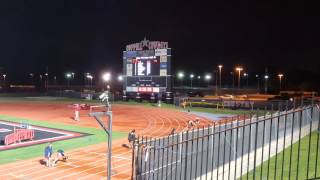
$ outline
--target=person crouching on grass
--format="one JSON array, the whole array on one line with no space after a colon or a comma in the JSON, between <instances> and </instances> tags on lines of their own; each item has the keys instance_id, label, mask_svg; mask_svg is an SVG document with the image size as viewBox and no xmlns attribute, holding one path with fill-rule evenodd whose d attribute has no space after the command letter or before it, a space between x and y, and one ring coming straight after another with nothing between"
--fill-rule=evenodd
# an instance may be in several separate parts
<instances>
[{"instance_id":1,"label":"person crouching on grass","mask_svg":"<svg viewBox=\"0 0 320 180\"><path fill-rule=\"evenodd\" d=\"M51 167L52 165L51 161L53 160L51 158L53 150L52 149L52 144L49 142L47 146L45 147L44 154L45 159L46 163L47 168L48 167Z\"/></svg>"}]
</instances>

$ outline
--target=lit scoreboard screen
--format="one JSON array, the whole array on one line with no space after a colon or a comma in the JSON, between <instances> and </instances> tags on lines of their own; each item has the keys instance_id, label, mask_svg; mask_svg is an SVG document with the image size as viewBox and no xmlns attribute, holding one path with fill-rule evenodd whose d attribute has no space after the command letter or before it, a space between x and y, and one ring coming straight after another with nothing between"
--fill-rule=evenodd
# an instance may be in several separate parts
<instances>
[{"instance_id":1,"label":"lit scoreboard screen","mask_svg":"<svg viewBox=\"0 0 320 180\"><path fill-rule=\"evenodd\" d=\"M171 49L168 48L166 49L137 50L125 51L123 53L123 63L124 85L124 89L127 92L153 93L160 93L172 90L171 89Z\"/></svg>"}]
</instances>

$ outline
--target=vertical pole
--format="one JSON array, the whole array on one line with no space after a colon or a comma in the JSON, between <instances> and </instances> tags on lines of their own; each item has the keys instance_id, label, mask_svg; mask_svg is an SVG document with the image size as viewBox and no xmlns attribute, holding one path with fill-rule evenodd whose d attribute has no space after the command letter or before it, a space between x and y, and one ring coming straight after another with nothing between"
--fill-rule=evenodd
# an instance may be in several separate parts
<instances>
[{"instance_id":1,"label":"vertical pole","mask_svg":"<svg viewBox=\"0 0 320 180\"><path fill-rule=\"evenodd\" d=\"M233 122L234 124L233 120L233 116L231 119L231 128L230 137L230 141L229 148L230 146L229 151L229 156L228 161L229 159L228 166L228 180L230 179L230 170L231 164L230 166L231 162L231 156L232 144L236 142L231 141L233 140ZM235 151L235 149L232 150Z\"/></svg>"},{"instance_id":2,"label":"vertical pole","mask_svg":"<svg viewBox=\"0 0 320 180\"><path fill-rule=\"evenodd\" d=\"M289 167L289 172L288 179L292 178L291 177L291 170L292 156L293 152L292 154L293 148L293 139L294 127L295 111L295 104L294 102L292 113L293 114L292 116L292 120L291 135L291 139L290 148L290 152Z\"/></svg>"},{"instance_id":3,"label":"vertical pole","mask_svg":"<svg viewBox=\"0 0 320 180\"><path fill-rule=\"evenodd\" d=\"M203 142L205 138L204 131L204 127L203 125L202 132L202 136L201 140L202 138L201 151L201 156L200 163L201 161L200 170L200 175L202 178L202 165L204 161L203 160L203 154L204 156L203 149ZM209 134L207 134L207 137L209 137ZM209 140L208 139L207 146L209 143L208 144ZM207 152L208 154L208 150L207 148ZM207 171L206 173L208 173Z\"/></svg>"},{"instance_id":4,"label":"vertical pole","mask_svg":"<svg viewBox=\"0 0 320 180\"><path fill-rule=\"evenodd\" d=\"M214 160L215 146L214 147L215 141L215 130L216 124L215 122L212 130L212 158L209 159L212 159L212 167L211 165L212 170L211 173L212 171L211 175L211 179L215 179L213 177L214 164Z\"/></svg>"},{"instance_id":5,"label":"vertical pole","mask_svg":"<svg viewBox=\"0 0 320 180\"><path fill-rule=\"evenodd\" d=\"M112 156L112 113L109 113L109 120L108 129L109 133L108 142L108 151L109 149L108 158L108 180L111 180L112 169L111 165L112 167L112 158L111 160Z\"/></svg>"},{"instance_id":6,"label":"vertical pole","mask_svg":"<svg viewBox=\"0 0 320 180\"><path fill-rule=\"evenodd\" d=\"M256 128L255 131L255 135L254 150L254 162L253 179L257 178L256 177L256 157L257 143L258 143L257 140L259 136L258 135L259 121L258 122L259 113L259 109L257 109L256 116L255 125L256 123L255 128ZM263 144L262 147L263 149ZM262 163L261 164L262 166Z\"/></svg>"},{"instance_id":7,"label":"vertical pole","mask_svg":"<svg viewBox=\"0 0 320 180\"><path fill-rule=\"evenodd\" d=\"M193 167L192 169L193 162L192 164L193 158L193 147L194 135L195 133L193 128L192 132L191 145L191 159L190 163L191 161L190 172L190 180L192 180L192 175Z\"/></svg>"},{"instance_id":8,"label":"vertical pole","mask_svg":"<svg viewBox=\"0 0 320 180\"><path fill-rule=\"evenodd\" d=\"M311 110L311 117L310 121L309 136L309 141L308 150L308 154L307 169L307 173L306 177L307 176L306 178L308 179L309 175L309 168L310 158L311 144L312 128L313 119L312 118L312 109L314 108L312 105ZM305 110L307 114L307 109L305 109Z\"/></svg>"},{"instance_id":9,"label":"vertical pole","mask_svg":"<svg viewBox=\"0 0 320 180\"><path fill-rule=\"evenodd\" d=\"M218 132L219 130L218 134L219 132L218 137L218 147L217 145L218 149L218 153L217 166L217 175L216 179L218 180L219 178L219 168L220 154L220 141L221 129L221 125L219 121L219 128Z\"/></svg>"},{"instance_id":10,"label":"vertical pole","mask_svg":"<svg viewBox=\"0 0 320 180\"><path fill-rule=\"evenodd\" d=\"M318 127L316 132L317 134L317 139L316 152L316 156L315 160L316 158L315 169L315 174L314 178L318 177L317 176L317 174L318 166L317 168L318 164L318 160L319 146L319 137L320 123L320 109L318 109Z\"/></svg>"},{"instance_id":11,"label":"vertical pole","mask_svg":"<svg viewBox=\"0 0 320 180\"><path fill-rule=\"evenodd\" d=\"M145 142L144 146L145 144L145 148L142 150L145 150L141 153L143 153L143 160L142 160L143 162L142 167L143 171L142 171L144 175L144 179L148 179L147 178L149 174L147 170L147 165L146 160L148 144L148 136L146 136Z\"/></svg>"},{"instance_id":12,"label":"vertical pole","mask_svg":"<svg viewBox=\"0 0 320 180\"><path fill-rule=\"evenodd\" d=\"M183 134L185 133L182 132L182 137L181 135L182 139L181 144L182 142L181 146L181 150L180 153L181 151L180 157L181 155L180 159L181 163L180 161L180 180L182 180L182 169L183 171L182 166L182 162L183 158L182 160L182 155L184 140L184 135Z\"/></svg>"},{"instance_id":13,"label":"vertical pole","mask_svg":"<svg viewBox=\"0 0 320 180\"><path fill-rule=\"evenodd\" d=\"M162 148L166 148L167 154L166 152L167 156L166 162L167 166L166 171L166 175L165 179L167 180L169 167L169 164L172 169L172 165L173 164L169 163L169 147L171 146L169 142L170 142L170 134L167 138L167 144Z\"/></svg>"},{"instance_id":14,"label":"vertical pole","mask_svg":"<svg viewBox=\"0 0 320 180\"><path fill-rule=\"evenodd\" d=\"M238 149L238 139L239 135L238 137L239 133L239 118L237 117L236 131L235 138L235 149L234 153L235 165L234 175L234 179L236 179L237 175L237 161L238 157L237 159Z\"/></svg>"},{"instance_id":15,"label":"vertical pole","mask_svg":"<svg viewBox=\"0 0 320 180\"><path fill-rule=\"evenodd\" d=\"M226 134L227 130L227 124L225 124L224 136L223 140L224 139L223 145L224 143L223 148L223 155L222 159L223 157L222 162L223 160L222 166L222 170L223 168L222 173L222 180L224 180L224 176L225 172L224 174L225 167L224 169L225 165L225 158L226 144L227 138L226 140L226 136L227 132Z\"/></svg>"},{"instance_id":16,"label":"vertical pole","mask_svg":"<svg viewBox=\"0 0 320 180\"><path fill-rule=\"evenodd\" d=\"M284 137L283 148L283 152L282 165L281 176L281 180L283 179L284 164L285 154L285 146L286 140L285 142L286 138L286 131L287 127L286 129L287 123L287 107L286 109L285 114L285 118L284 122L285 120L284 130L284 134L283 139Z\"/></svg>"},{"instance_id":17,"label":"vertical pole","mask_svg":"<svg viewBox=\"0 0 320 180\"><path fill-rule=\"evenodd\" d=\"M208 157L209 149L209 145L210 131L209 132L210 128L210 125L208 125L207 130L207 149L206 154L205 158L206 157L205 159L209 158ZM205 164L205 169L206 173L205 171L206 177L205 179L207 180L208 171L207 167L208 169L208 164L209 160L204 160L208 162ZM203 146L204 138L202 142L202 148ZM202 167L201 170L200 174L202 175ZM213 160L212 157L211 160ZM202 159L203 161L203 156Z\"/></svg>"},{"instance_id":18,"label":"vertical pole","mask_svg":"<svg viewBox=\"0 0 320 180\"><path fill-rule=\"evenodd\" d=\"M299 116L298 119L300 120L299 125L299 133L298 148L297 162L297 166L296 168L297 172L296 176L296 180L298 180L299 176L299 165L300 155L301 139L301 130L302 126L301 128L302 124L302 110L298 110L301 112L299 112Z\"/></svg>"},{"instance_id":19,"label":"vertical pole","mask_svg":"<svg viewBox=\"0 0 320 180\"><path fill-rule=\"evenodd\" d=\"M184 179L188 179L186 178L187 176L186 177L187 172L188 160L188 149L189 135L189 131L188 129L186 136L186 141L185 156L185 174L184 172L185 176L184 174ZM182 176L181 177L182 179Z\"/></svg>"},{"instance_id":20,"label":"vertical pole","mask_svg":"<svg viewBox=\"0 0 320 180\"><path fill-rule=\"evenodd\" d=\"M199 128L197 128L197 132L198 130L197 135L196 150L196 163L195 167L196 165L195 174L195 179L197 176L198 158L199 146L198 148L199 144L199 141L198 143L199 139L199 132L200 132ZM203 137L204 135L203 131L204 133L204 128L202 128L202 138L205 138ZM201 167L199 168L202 168L202 161L201 160L198 162L201 162ZM202 152L203 152L203 151L199 151ZM200 149L202 150L202 148ZM200 155L202 155L201 153Z\"/></svg>"},{"instance_id":21,"label":"vertical pole","mask_svg":"<svg viewBox=\"0 0 320 180\"><path fill-rule=\"evenodd\" d=\"M176 147L176 154L175 163L176 161L175 170L176 170L175 173L175 177L174 179L176 180L177 179L178 169L178 163L182 164L181 163L181 159L179 157L180 161L179 163L178 160L178 155L181 156L180 150L179 149L180 143L183 143L181 142L180 141L180 133L175 134L177 135L176 142L177 142ZM181 172L181 167L180 170Z\"/></svg>"},{"instance_id":22,"label":"vertical pole","mask_svg":"<svg viewBox=\"0 0 320 180\"><path fill-rule=\"evenodd\" d=\"M157 168L158 173L157 171L157 177L156 175L157 179L158 180L160 173L160 159L161 145L161 140L162 139L158 138L158 146L159 144L158 153L158 159L157 157L158 161L158 167L157 165L158 170Z\"/></svg>"},{"instance_id":23,"label":"vertical pole","mask_svg":"<svg viewBox=\"0 0 320 180\"><path fill-rule=\"evenodd\" d=\"M271 120L270 124L270 128L269 139L269 144L268 159L267 174L267 180L269 177L270 161L271 150L271 146L272 142L271 143L272 139L272 132L273 118L271 113L270 122ZM273 111L273 103L271 106L271 112L274 112Z\"/></svg>"},{"instance_id":24,"label":"vertical pole","mask_svg":"<svg viewBox=\"0 0 320 180\"><path fill-rule=\"evenodd\" d=\"M151 148L150 147L149 152L149 167L148 171L149 173L148 175L150 178L151 179L152 166L151 162L155 163L153 162L155 162L154 156L151 155L154 154L155 149L156 145L155 146L155 141L154 139L150 137L149 141L150 143ZM153 154L151 150L152 149L153 150ZM153 143L153 147L152 145Z\"/></svg>"},{"instance_id":25,"label":"vertical pole","mask_svg":"<svg viewBox=\"0 0 320 180\"><path fill-rule=\"evenodd\" d=\"M252 134L251 132L252 128L252 116L250 113L249 132L249 141L248 146L248 150L247 154L248 152L248 157L247 162L248 160L247 165L247 180L249 179L249 173L250 159L251 142L251 138ZM245 118L245 115L244 116Z\"/></svg>"},{"instance_id":26,"label":"vertical pole","mask_svg":"<svg viewBox=\"0 0 320 180\"><path fill-rule=\"evenodd\" d=\"M245 137L246 122L247 121L243 120L242 131L242 136L241 145L242 143L241 148L241 159L240 174L240 179L242 180L243 165L243 158L244 144L244 138L245 140L244 135ZM239 115L238 117L240 118Z\"/></svg>"},{"instance_id":27,"label":"vertical pole","mask_svg":"<svg viewBox=\"0 0 320 180\"><path fill-rule=\"evenodd\" d=\"M161 147L162 151L161 156L162 160L161 167L162 165L161 172L161 177L165 176L164 175L164 158L165 160L164 156L165 152L164 153L165 142L163 137L162 142L162 146Z\"/></svg>"},{"instance_id":28,"label":"vertical pole","mask_svg":"<svg viewBox=\"0 0 320 180\"><path fill-rule=\"evenodd\" d=\"M265 131L266 127L265 129L266 119L266 106L264 110L263 124L263 128L262 143L262 153L261 164L260 175L260 179L262 179L263 175L263 166L264 154L265 138L265 133L266 133ZM257 115L257 119L259 119L259 115Z\"/></svg>"},{"instance_id":29,"label":"vertical pole","mask_svg":"<svg viewBox=\"0 0 320 180\"><path fill-rule=\"evenodd\" d=\"M134 176L134 172L136 172L134 170L135 166L134 165L136 161L135 156L135 152L136 140L134 140L133 144L132 148L133 146L132 151L132 165L131 169L132 167L131 174L131 179L133 180Z\"/></svg>"},{"instance_id":30,"label":"vertical pole","mask_svg":"<svg viewBox=\"0 0 320 180\"><path fill-rule=\"evenodd\" d=\"M277 167L278 153L278 142L279 130L280 124L279 126L280 113L281 112L279 112L277 120L277 128L274 128L277 130L276 139L276 146L275 163L274 176L275 180L277 177Z\"/></svg>"}]
</instances>

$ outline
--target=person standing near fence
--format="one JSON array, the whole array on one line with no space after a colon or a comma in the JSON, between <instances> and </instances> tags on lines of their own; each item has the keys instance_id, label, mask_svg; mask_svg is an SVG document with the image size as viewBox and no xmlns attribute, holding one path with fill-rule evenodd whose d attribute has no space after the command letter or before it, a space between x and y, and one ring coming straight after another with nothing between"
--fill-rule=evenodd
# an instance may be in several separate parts
<instances>
[{"instance_id":1,"label":"person standing near fence","mask_svg":"<svg viewBox=\"0 0 320 180\"><path fill-rule=\"evenodd\" d=\"M133 148L133 144L136 138L135 129L134 129L130 132L129 132L128 136L129 148Z\"/></svg>"}]
</instances>

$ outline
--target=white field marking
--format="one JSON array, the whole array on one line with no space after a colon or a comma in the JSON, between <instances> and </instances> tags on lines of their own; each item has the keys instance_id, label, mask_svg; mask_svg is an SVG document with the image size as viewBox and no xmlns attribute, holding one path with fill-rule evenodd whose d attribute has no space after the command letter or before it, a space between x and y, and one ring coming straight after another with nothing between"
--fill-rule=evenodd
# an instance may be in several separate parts
<instances>
[{"instance_id":1,"label":"white field marking","mask_svg":"<svg viewBox=\"0 0 320 180\"><path fill-rule=\"evenodd\" d=\"M70 163L74 164L75 163L83 161L91 161L91 160L96 158L97 157L86 156L86 154L82 154L77 156L76 157L80 157L78 161L71 161ZM50 169L56 168L61 167L68 166L68 164L65 164L51 168ZM72 168L70 168L67 170L77 168L79 167L82 167L83 164L79 166L78 165L74 165L74 167ZM28 175L36 173L41 172L41 171L36 171L38 172L34 172L27 174L24 175ZM43 169L42 171L48 171L49 169ZM80 158L83 156L85 156L85 158ZM34 168L30 168L33 169L37 167L32 167ZM103 160L107 160L105 159L100 159ZM74 157L73 155L72 157ZM76 159L78 158L74 158ZM85 162L84 164L86 164ZM29 168L28 170L30 170Z\"/></svg>"},{"instance_id":2,"label":"white field marking","mask_svg":"<svg viewBox=\"0 0 320 180\"><path fill-rule=\"evenodd\" d=\"M74 167L72 168L78 167L82 167L80 166L74 165L75 162L79 162L90 159L88 158L81 158L81 160L77 161L69 162L69 164L64 164L59 166L55 166L50 168L44 168L40 170L35 171L31 171L31 173L27 173L23 175L30 175L32 174L41 172L46 171L51 171L51 169L55 169L59 167L72 166ZM30 168L18 170L19 171L15 171L15 174L17 174L17 172L21 173L34 169L38 169L38 166L31 166ZM77 155L79 156L75 156L77 157L81 157L83 155Z\"/></svg>"},{"instance_id":3,"label":"white field marking","mask_svg":"<svg viewBox=\"0 0 320 180\"><path fill-rule=\"evenodd\" d=\"M60 179L64 177L67 177L77 175L90 170L101 167L105 167L105 165L97 165L99 166L95 166L91 168L87 169L85 169L85 170L70 174L66 176L61 177L57 178ZM120 167L127 166L133 164L130 162L128 163L120 163L122 164L118 166L114 166L113 165L112 170L115 170ZM112 176L119 174L120 173L115 173L117 174L113 174ZM117 162L116 160L115 162ZM102 170L101 172L103 172Z\"/></svg>"},{"instance_id":4,"label":"white field marking","mask_svg":"<svg viewBox=\"0 0 320 180\"><path fill-rule=\"evenodd\" d=\"M1 169L1 171L7 171L11 169L14 169L18 167L25 166L29 167L30 165L34 165L34 163L38 164L39 163L38 160L36 161L32 161L27 164L24 163L19 166L12 167L4 169ZM72 155L72 157L79 157L84 155L81 154L79 155ZM33 168L28 168L31 169L35 169L39 167L36 166L31 167ZM62 165L60 166L64 166L66 165ZM26 169L22 170L25 171L25 170ZM18 168L21 169L23 168ZM77 162L76 160L75 162ZM76 166L75 164L74 166ZM45 170L47 170L46 168Z\"/></svg>"},{"instance_id":5,"label":"white field marking","mask_svg":"<svg viewBox=\"0 0 320 180\"><path fill-rule=\"evenodd\" d=\"M33 178L34 180L37 179L44 179L44 177L51 176L55 174L57 174L67 171L74 169L77 169L75 168L68 168L70 169L65 169L61 171L53 172L55 173L50 173L46 175L42 176L39 176L35 178ZM105 161L105 159L100 159L102 160L98 160L88 163L83 163L87 165L88 165L100 162ZM64 177L69 177L67 176L61 176ZM98 166L93 167L95 168ZM60 179L59 177L58 179Z\"/></svg>"},{"instance_id":6,"label":"white field marking","mask_svg":"<svg viewBox=\"0 0 320 180\"><path fill-rule=\"evenodd\" d=\"M77 161L73 161L72 163L80 162L82 161L91 159L91 157L89 156L90 158L81 158L81 160ZM27 170L35 169L38 167L32 167L28 169L25 169L21 172L23 172ZM63 165L55 167L52 168L54 168L66 166L68 165L64 164ZM77 157L81 157L86 155L82 155L83 154L76 156ZM81 166L74 165L75 168L80 167L82 166L80 165ZM124 154L130 153L130 151L129 151L125 153L121 153ZM49 169L43 169L42 171L46 171ZM29 174L25 174L25 175L29 175L34 173L30 173ZM74 168L70 168L67 170L72 169ZM41 172L41 171L37 171L37 173L40 172ZM115 161L113 162L117 162L119 161ZM76 157L74 156L74 155L72 157ZM79 153L81 153L80 151ZM95 156L94 158L96 158ZM119 150L120 152L120 149Z\"/></svg>"},{"instance_id":7,"label":"white field marking","mask_svg":"<svg viewBox=\"0 0 320 180\"><path fill-rule=\"evenodd\" d=\"M32 161L30 162L26 163L28 164L25 163L21 163L21 165L16 165L16 166L3 169L2 167L0 170L0 172L5 171L9 171L9 170L17 168L17 167L26 166L33 165L31 164L36 163ZM0 175L2 175L1 173Z\"/></svg>"},{"instance_id":8,"label":"white field marking","mask_svg":"<svg viewBox=\"0 0 320 180\"><path fill-rule=\"evenodd\" d=\"M73 164L79 162L86 160L91 160L91 158L95 158L96 157L86 156L86 154L82 154L78 155L71 155L72 157L73 158L68 161ZM32 167L28 169L25 169L21 172L27 171L25 170L35 169L39 167L34 167L36 166ZM64 164L56 167L52 167L54 168L67 166L70 164ZM44 169L40 171L37 171L36 173L43 171L47 171L50 169ZM79 158L81 160L75 161L70 161L73 159L77 159ZM81 164L80 166L76 165L72 165L75 167L81 167ZM31 172L33 173L26 174L29 175L35 173L35 172ZM82 153L80 150L79 152L75 152L78 153ZM80 158L84 156L85 156L85 158ZM78 158L74 158L74 157L78 157Z\"/></svg>"},{"instance_id":9,"label":"white field marking","mask_svg":"<svg viewBox=\"0 0 320 180\"><path fill-rule=\"evenodd\" d=\"M78 180L83 179L85 179L96 175L102 173L107 172L107 170L102 170L104 171L100 171L93 174L89 174L85 176L78 179ZM128 170L122 171L119 173L112 174L111 177L114 176L121 174L126 174L123 172L127 172L132 170L130 169L126 169ZM127 165L131 165L131 163L123 163L122 165L114 167L112 170L117 170L114 168L117 168L122 167ZM104 166L97 166L100 167L106 167Z\"/></svg>"},{"instance_id":10,"label":"white field marking","mask_svg":"<svg viewBox=\"0 0 320 180\"><path fill-rule=\"evenodd\" d=\"M38 164L38 160L35 161L27 162L27 164L25 163L20 164L22 165L18 165L16 166L3 169L2 167L0 170L0 172L4 171L8 171L12 169L16 169L18 167L22 167L25 166L29 167L29 166L34 164L34 163ZM85 151L75 150L77 151L73 151L71 154L72 157L78 157L84 156L83 154L77 155L75 154L84 153L82 152L91 153L93 152ZM32 167L34 168L28 168L30 169L34 169L39 167ZM76 162L80 162L78 161L73 161ZM115 151L113 152L117 152L119 151ZM64 166L66 165L62 165L60 166ZM118 150L121 151L121 149ZM70 159L72 160L74 158ZM130 150L129 152L131 152ZM22 168L18 168L20 169Z\"/></svg>"},{"instance_id":11,"label":"white field marking","mask_svg":"<svg viewBox=\"0 0 320 180\"><path fill-rule=\"evenodd\" d=\"M51 176L51 175L63 172L74 169L76 168L68 168L70 169L65 169L61 171L56 171L58 172L48 174L44 176L40 176L36 178L33 179L36 179L42 178L44 177ZM97 162L105 161L108 159L104 158L103 159L88 163L83 163L82 165L86 165L93 164ZM116 159L114 162L113 160L113 163L118 162ZM94 168L101 167L99 166L94 166ZM131 163L132 162L128 163L131 164ZM93 168L88 168L91 169ZM79 166L81 167L83 166Z\"/></svg>"},{"instance_id":12,"label":"white field marking","mask_svg":"<svg viewBox=\"0 0 320 180\"><path fill-rule=\"evenodd\" d=\"M151 116L149 115L146 119L145 117L146 121L147 119L148 125L144 130L142 130L140 134L149 134L146 132L150 131L154 133L154 131L152 131L152 128L156 126L157 120L158 119L153 116ZM150 125L155 124L152 126ZM151 120L153 121L150 121Z\"/></svg>"}]
</instances>

